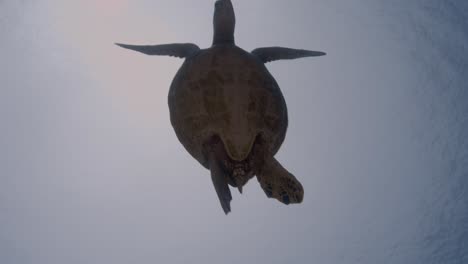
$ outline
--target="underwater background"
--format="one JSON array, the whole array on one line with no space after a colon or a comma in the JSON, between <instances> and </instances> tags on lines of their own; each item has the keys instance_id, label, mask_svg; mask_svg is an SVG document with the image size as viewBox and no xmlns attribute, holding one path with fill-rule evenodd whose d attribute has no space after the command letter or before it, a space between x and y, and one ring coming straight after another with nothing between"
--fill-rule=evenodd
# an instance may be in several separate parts
<instances>
[{"instance_id":1,"label":"underwater background","mask_svg":"<svg viewBox=\"0 0 468 264\"><path fill-rule=\"evenodd\" d=\"M2 0L0 4L0 264L169 263L370 263L468 264L468 2L463 0L348 0L294 0L233 0L237 18L236 44L247 50L274 45L325 51L327 56L266 64L283 91L288 107L290 123L286 139L276 158L303 183L305 194L303 204L286 206L266 197L255 178L246 185L242 195L233 190L232 212L226 217L221 209L207 170L198 164L179 143L170 124L167 97L170 83L182 61L174 58L146 56L118 48L113 43L151 44L193 42L203 48L211 46L213 1L165 0L87 0L79 1L39 0Z\"/></svg>"}]
</instances>

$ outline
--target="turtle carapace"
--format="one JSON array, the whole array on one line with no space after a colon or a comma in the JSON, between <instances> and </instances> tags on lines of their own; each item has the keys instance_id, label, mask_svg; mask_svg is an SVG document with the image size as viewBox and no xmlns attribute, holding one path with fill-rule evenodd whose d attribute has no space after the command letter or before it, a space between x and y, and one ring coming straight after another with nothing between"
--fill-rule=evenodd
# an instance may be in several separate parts
<instances>
[{"instance_id":1,"label":"turtle carapace","mask_svg":"<svg viewBox=\"0 0 468 264\"><path fill-rule=\"evenodd\" d=\"M148 46L117 44L122 47L151 55L166 55L185 58L170 87L168 99L171 123L179 140L185 148L201 165L210 170L212 181L224 212L230 212L231 193L228 185L238 188L242 193L242 187L255 175L267 196L275 198L284 204L299 203L303 201L303 188L300 182L277 161L274 156L279 149L285 137L288 121L286 104L278 84L266 68L265 63L277 60L326 55L322 52L278 47L257 48L251 52L247 52L235 45L234 32L236 22L233 6L231 0L219 0L215 2L213 43L210 48L200 49L197 45L190 43L155 45Z\"/></svg>"}]
</instances>

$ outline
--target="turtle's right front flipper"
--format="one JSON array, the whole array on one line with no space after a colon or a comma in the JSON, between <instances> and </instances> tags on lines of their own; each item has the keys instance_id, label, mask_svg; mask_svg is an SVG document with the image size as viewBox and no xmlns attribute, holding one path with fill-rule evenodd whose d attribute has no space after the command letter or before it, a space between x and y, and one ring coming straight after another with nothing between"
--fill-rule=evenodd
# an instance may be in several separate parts
<instances>
[{"instance_id":1,"label":"turtle's right front flipper","mask_svg":"<svg viewBox=\"0 0 468 264\"><path fill-rule=\"evenodd\" d=\"M197 53L200 49L196 44L190 43L177 43L173 44L151 45L132 45L116 43L115 44L123 48L124 48L136 51L143 53L147 55L161 55L172 56L182 58L186 58L191 56Z\"/></svg>"},{"instance_id":2,"label":"turtle's right front flipper","mask_svg":"<svg viewBox=\"0 0 468 264\"><path fill-rule=\"evenodd\" d=\"M288 60L301 58L308 57L313 57L326 55L325 52L318 51L314 51L299 49L294 49L282 47L266 47L262 48L258 48L252 51L251 53L261 60L264 63L280 60Z\"/></svg>"},{"instance_id":3,"label":"turtle's right front flipper","mask_svg":"<svg viewBox=\"0 0 468 264\"><path fill-rule=\"evenodd\" d=\"M276 159L272 157L273 158L265 160L261 170L257 174L257 178L262 188L266 194L270 198L275 198L281 202L285 204L296 203L301 203L303 199L304 191L302 186L300 182L296 179L294 175L288 172Z\"/></svg>"},{"instance_id":4,"label":"turtle's right front flipper","mask_svg":"<svg viewBox=\"0 0 468 264\"><path fill-rule=\"evenodd\" d=\"M222 168L220 162L217 158L215 152L211 152L209 156L209 163L211 174L212 181L224 212L227 214L231 211L230 204L232 198L230 190L228 185L226 172Z\"/></svg>"}]
</instances>

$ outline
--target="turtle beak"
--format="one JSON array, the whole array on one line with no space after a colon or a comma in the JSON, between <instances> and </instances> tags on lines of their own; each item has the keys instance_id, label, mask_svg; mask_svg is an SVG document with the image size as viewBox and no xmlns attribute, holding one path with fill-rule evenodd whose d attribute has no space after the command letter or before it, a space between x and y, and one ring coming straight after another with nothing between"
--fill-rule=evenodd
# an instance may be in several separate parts
<instances>
[{"instance_id":1,"label":"turtle beak","mask_svg":"<svg viewBox=\"0 0 468 264\"><path fill-rule=\"evenodd\" d=\"M217 0L215 3L215 8L217 9L226 10L224 11L230 10L228 11L233 11L233 6L231 0Z\"/></svg>"}]
</instances>

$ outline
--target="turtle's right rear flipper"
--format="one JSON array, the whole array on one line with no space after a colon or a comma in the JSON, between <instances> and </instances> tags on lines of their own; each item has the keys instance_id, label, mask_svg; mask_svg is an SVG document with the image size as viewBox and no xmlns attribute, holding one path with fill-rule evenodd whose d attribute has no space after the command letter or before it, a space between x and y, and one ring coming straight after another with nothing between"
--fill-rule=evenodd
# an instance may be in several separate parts
<instances>
[{"instance_id":1,"label":"turtle's right rear flipper","mask_svg":"<svg viewBox=\"0 0 468 264\"><path fill-rule=\"evenodd\" d=\"M296 203L301 203L303 199L304 191L302 186L300 182L279 163L274 157L270 159L265 161L262 168L258 174L257 172L257 178L261 186L266 194L269 198L275 198L281 202L285 204Z\"/></svg>"},{"instance_id":2,"label":"turtle's right rear flipper","mask_svg":"<svg viewBox=\"0 0 468 264\"><path fill-rule=\"evenodd\" d=\"M210 168L212 181L224 212L227 214L231 211L230 202L232 199L231 193L227 182L227 178L226 174L220 165L216 157L215 153L210 153Z\"/></svg>"}]
</instances>

